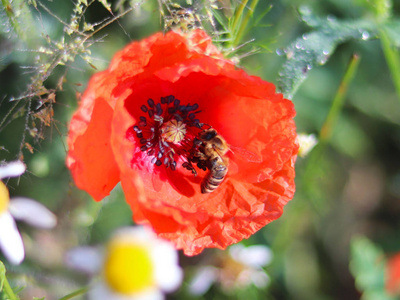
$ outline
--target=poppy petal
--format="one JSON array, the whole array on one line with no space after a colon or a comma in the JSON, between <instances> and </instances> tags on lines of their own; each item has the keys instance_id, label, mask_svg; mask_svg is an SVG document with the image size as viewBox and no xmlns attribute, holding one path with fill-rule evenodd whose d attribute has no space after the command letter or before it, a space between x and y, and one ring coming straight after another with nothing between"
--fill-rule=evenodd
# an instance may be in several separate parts
<instances>
[{"instance_id":1,"label":"poppy petal","mask_svg":"<svg viewBox=\"0 0 400 300\"><path fill-rule=\"evenodd\" d=\"M70 125L68 140L69 151L67 158L67 165L71 172L77 186L82 189L86 190L98 202L108 194L119 181L119 170L115 162L113 154L110 145L111 121L113 113L113 109L105 98L107 94L102 94L99 88L104 84L106 73L100 73L92 78L86 91L81 100L79 108L72 118Z\"/></svg>"},{"instance_id":2,"label":"poppy petal","mask_svg":"<svg viewBox=\"0 0 400 300\"><path fill-rule=\"evenodd\" d=\"M20 197L15 197L10 201L9 208L10 212L16 220L23 221L33 226L40 228L52 228L57 225L57 220L56 216L43 205L36 201L28 198Z\"/></svg>"}]
</instances>

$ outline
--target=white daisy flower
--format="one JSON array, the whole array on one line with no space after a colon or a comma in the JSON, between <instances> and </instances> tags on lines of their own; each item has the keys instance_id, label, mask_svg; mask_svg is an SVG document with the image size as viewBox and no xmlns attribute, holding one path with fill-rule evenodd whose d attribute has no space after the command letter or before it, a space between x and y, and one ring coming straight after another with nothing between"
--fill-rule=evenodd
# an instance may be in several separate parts
<instances>
[{"instance_id":1,"label":"white daisy flower","mask_svg":"<svg viewBox=\"0 0 400 300\"><path fill-rule=\"evenodd\" d=\"M213 283L219 283L225 292L231 292L238 288L244 288L252 284L258 288L263 288L267 286L270 280L267 274L262 268L270 263L272 259L272 252L267 246L261 245L257 245L246 247L241 244L237 244L230 247L227 253L225 252L219 257L215 263L218 267L207 265L199 268L189 284L189 292L193 295L199 296L207 292Z\"/></svg>"},{"instance_id":2,"label":"white daisy flower","mask_svg":"<svg viewBox=\"0 0 400 300\"><path fill-rule=\"evenodd\" d=\"M37 227L44 228L53 228L56 224L56 217L46 208L41 204L31 199L20 197L10 199L8 190L4 183L0 180L0 249L8 261L13 264L19 264L24 260L25 253L22 239L16 225L15 220L20 220ZM0 179L11 177L17 177L23 174L26 169L25 165L20 161L14 161L1 166L0 167Z\"/></svg>"},{"instance_id":3,"label":"white daisy flower","mask_svg":"<svg viewBox=\"0 0 400 300\"><path fill-rule=\"evenodd\" d=\"M298 137L299 146L298 155L299 157L303 157L307 156L310 151L315 147L318 142L318 141L317 137L313 134L309 134L301 133L297 135L299 136Z\"/></svg>"},{"instance_id":4,"label":"white daisy flower","mask_svg":"<svg viewBox=\"0 0 400 300\"><path fill-rule=\"evenodd\" d=\"M261 245L255 245L246 247L241 244L237 244L229 247L229 253L233 260L240 263L244 266L243 270L238 274L237 279L236 285L244 287L252 284L259 288L263 288L267 286L270 280L268 276L262 268L267 265L272 261L272 252L267 246Z\"/></svg>"},{"instance_id":5,"label":"white daisy flower","mask_svg":"<svg viewBox=\"0 0 400 300\"><path fill-rule=\"evenodd\" d=\"M154 232L149 229L142 227L126 227L118 230L111 239L106 248L102 254L90 247L83 247L74 249L67 255L66 260L67 265L73 268L90 273L96 273L100 274L100 278L93 284L93 288L89 292L89 299L94 300L153 300L164 299L164 292L171 292L177 289L180 285L182 281L183 273L178 264L178 255L176 250L169 242L159 239Z\"/></svg>"}]
</instances>

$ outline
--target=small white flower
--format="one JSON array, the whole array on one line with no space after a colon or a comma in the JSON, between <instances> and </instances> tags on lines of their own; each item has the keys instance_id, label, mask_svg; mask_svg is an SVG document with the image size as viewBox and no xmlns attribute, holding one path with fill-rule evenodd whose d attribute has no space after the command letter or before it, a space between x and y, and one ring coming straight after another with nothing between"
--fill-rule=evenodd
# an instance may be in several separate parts
<instances>
[{"instance_id":1,"label":"small white flower","mask_svg":"<svg viewBox=\"0 0 400 300\"><path fill-rule=\"evenodd\" d=\"M189 290L192 295L199 296L205 294L209 289L213 283L217 281L218 277L218 273L219 271L216 267L205 265L207 266L201 266L197 271L195 275L192 279L189 285Z\"/></svg>"},{"instance_id":2,"label":"small white flower","mask_svg":"<svg viewBox=\"0 0 400 300\"><path fill-rule=\"evenodd\" d=\"M317 138L314 134L309 134L302 133L298 134L298 141L300 146L298 151L298 155L301 157L305 157L316 145L318 143L318 139Z\"/></svg>"},{"instance_id":3,"label":"small white flower","mask_svg":"<svg viewBox=\"0 0 400 300\"><path fill-rule=\"evenodd\" d=\"M182 269L178 266L178 258L177 251L169 242L159 239L154 232L149 229L142 227L126 227L118 230L111 239L103 253L98 250L93 250L96 248L84 247L75 249L68 254L66 258L66 262L70 267L94 274L101 274L100 278L95 282L89 293L89 299L96 300L103 300L107 299L120 300L153 300L164 299L164 292L171 292L177 289L181 283L183 275Z\"/></svg>"},{"instance_id":4,"label":"small white flower","mask_svg":"<svg viewBox=\"0 0 400 300\"><path fill-rule=\"evenodd\" d=\"M267 246L261 245L255 245L247 247L241 244L232 245L229 249L229 253L233 259L249 267L255 268L259 268L267 265L271 262L272 258L272 252Z\"/></svg>"},{"instance_id":5,"label":"small white flower","mask_svg":"<svg viewBox=\"0 0 400 300\"><path fill-rule=\"evenodd\" d=\"M236 288L243 288L252 284L258 288L263 288L267 286L270 280L267 274L262 268L270 263L272 259L272 253L270 249L263 245L257 245L246 247L241 244L237 244L230 247L228 251L228 255L225 254L221 256L216 264L219 268L211 266L203 266L199 268L189 284L189 292L193 295L199 296L207 292L211 285L217 282L222 286L224 291L231 292Z\"/></svg>"},{"instance_id":6,"label":"small white flower","mask_svg":"<svg viewBox=\"0 0 400 300\"><path fill-rule=\"evenodd\" d=\"M39 203L31 199L19 197L10 199L8 190L4 183L0 180L0 248L4 255L11 264L19 264L23 261L25 254L22 238L18 230L14 219L24 221L31 225L42 228L53 228L56 224L56 218L49 210ZM26 169L25 165L20 161L14 161L1 166L0 167L0 179L11 177L16 177L22 175Z\"/></svg>"}]
</instances>

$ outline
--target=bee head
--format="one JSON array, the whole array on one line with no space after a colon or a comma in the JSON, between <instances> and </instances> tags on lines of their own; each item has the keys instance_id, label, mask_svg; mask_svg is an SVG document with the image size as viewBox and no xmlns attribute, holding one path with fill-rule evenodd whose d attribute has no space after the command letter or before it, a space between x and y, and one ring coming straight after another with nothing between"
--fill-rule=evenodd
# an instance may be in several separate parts
<instances>
[{"instance_id":1,"label":"bee head","mask_svg":"<svg viewBox=\"0 0 400 300\"><path fill-rule=\"evenodd\" d=\"M217 131L214 129L208 129L199 133L199 136L201 140L205 141L209 141L215 137L216 135L217 137Z\"/></svg>"}]
</instances>

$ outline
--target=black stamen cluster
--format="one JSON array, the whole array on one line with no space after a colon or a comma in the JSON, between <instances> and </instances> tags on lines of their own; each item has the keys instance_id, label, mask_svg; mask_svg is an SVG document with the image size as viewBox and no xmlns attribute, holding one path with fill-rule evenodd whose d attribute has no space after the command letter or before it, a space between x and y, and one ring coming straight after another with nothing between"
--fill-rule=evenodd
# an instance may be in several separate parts
<instances>
[{"instance_id":1,"label":"black stamen cluster","mask_svg":"<svg viewBox=\"0 0 400 300\"><path fill-rule=\"evenodd\" d=\"M155 103L153 99L148 99L147 104L141 105L141 110L149 116L140 116L139 121L133 128L134 131L141 144L140 150L147 153L148 156L154 156L150 162L160 167L163 163L168 168L169 166L172 170L176 170L176 165L175 154L182 155L188 149L180 149L189 142L185 140L181 142L181 146L170 143L163 139L160 130L163 124L173 119L184 123L188 127L195 127L200 128L204 125L196 118L196 114L200 112L198 103L193 104L181 105L179 99L177 99L172 95L165 97L161 97L160 102ZM186 165L190 165L190 163L184 163L186 169ZM188 148L192 148L190 144ZM194 169L189 169L193 171Z\"/></svg>"}]
</instances>

